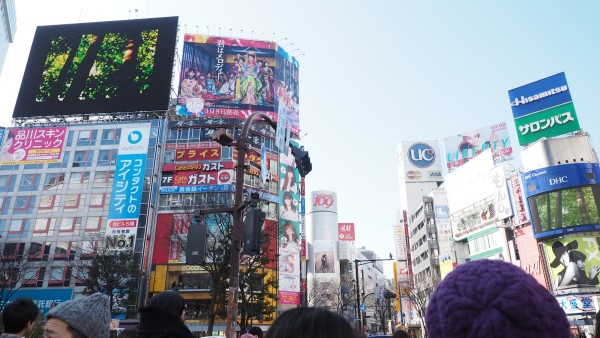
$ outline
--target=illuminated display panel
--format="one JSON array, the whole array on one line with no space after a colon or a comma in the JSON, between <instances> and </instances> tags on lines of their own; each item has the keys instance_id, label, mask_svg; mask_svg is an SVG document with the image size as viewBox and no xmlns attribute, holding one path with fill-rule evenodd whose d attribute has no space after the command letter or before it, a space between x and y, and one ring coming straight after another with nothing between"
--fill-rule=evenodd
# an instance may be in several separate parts
<instances>
[{"instance_id":1,"label":"illuminated display panel","mask_svg":"<svg viewBox=\"0 0 600 338\"><path fill-rule=\"evenodd\" d=\"M14 118L37 116L166 110L168 105L178 19L177 17L47 26L37 27L20 90L13 114Z\"/></svg>"}]
</instances>

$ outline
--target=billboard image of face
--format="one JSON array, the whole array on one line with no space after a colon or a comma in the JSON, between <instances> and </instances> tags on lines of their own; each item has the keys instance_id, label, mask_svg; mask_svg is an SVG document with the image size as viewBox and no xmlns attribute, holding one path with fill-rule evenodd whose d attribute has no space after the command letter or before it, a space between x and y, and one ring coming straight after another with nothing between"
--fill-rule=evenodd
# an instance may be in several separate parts
<instances>
[{"instance_id":1,"label":"billboard image of face","mask_svg":"<svg viewBox=\"0 0 600 338\"><path fill-rule=\"evenodd\" d=\"M266 112L277 112L282 109L288 112L293 132L298 133L298 66L294 59L290 60L287 54L276 51L277 45L271 42L201 35L185 34L178 98L177 114L192 117L228 117L239 118L255 111Z\"/></svg>"},{"instance_id":2,"label":"billboard image of face","mask_svg":"<svg viewBox=\"0 0 600 338\"><path fill-rule=\"evenodd\" d=\"M598 286L599 283L598 276L600 272L600 257L597 255L600 248L600 237L567 237L551 241L544 243L544 246L552 280L554 290L575 285L592 286Z\"/></svg>"},{"instance_id":3,"label":"billboard image of face","mask_svg":"<svg viewBox=\"0 0 600 338\"><path fill-rule=\"evenodd\" d=\"M37 28L22 83L12 117L103 113L118 112L166 110L168 106L170 82L174 54L178 17L47 26L41 26Z\"/></svg>"},{"instance_id":4,"label":"billboard image of face","mask_svg":"<svg viewBox=\"0 0 600 338\"><path fill-rule=\"evenodd\" d=\"M487 149L491 148L495 163L513 159L512 152L512 147L505 122L501 122L496 124L465 132L445 138L444 142L446 151L446 165L448 172L452 172L455 168L460 166Z\"/></svg>"},{"instance_id":5,"label":"billboard image of face","mask_svg":"<svg viewBox=\"0 0 600 338\"><path fill-rule=\"evenodd\" d=\"M5 133L5 137L0 150L0 164L4 165L19 164L49 163L56 162L60 162L67 128L65 127L50 127L48 128L7 129Z\"/></svg>"}]
</instances>

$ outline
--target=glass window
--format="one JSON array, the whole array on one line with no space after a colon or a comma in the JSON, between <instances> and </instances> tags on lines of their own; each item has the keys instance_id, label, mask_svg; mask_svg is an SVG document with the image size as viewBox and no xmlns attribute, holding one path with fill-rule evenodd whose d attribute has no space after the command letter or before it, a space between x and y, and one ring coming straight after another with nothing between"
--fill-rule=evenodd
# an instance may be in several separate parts
<instances>
[{"instance_id":1,"label":"glass window","mask_svg":"<svg viewBox=\"0 0 600 338\"><path fill-rule=\"evenodd\" d=\"M25 220L23 219L14 219L10 221L8 232L11 233L15 234L18 233L22 233L24 228L25 222Z\"/></svg>"},{"instance_id":2,"label":"glass window","mask_svg":"<svg viewBox=\"0 0 600 338\"><path fill-rule=\"evenodd\" d=\"M65 178L65 174L63 173L47 173L45 179L44 186L44 190L48 190L52 189L55 190L59 190L64 182Z\"/></svg>"},{"instance_id":3,"label":"glass window","mask_svg":"<svg viewBox=\"0 0 600 338\"><path fill-rule=\"evenodd\" d=\"M93 187L112 187L113 179L114 175L114 171L97 171L95 174L94 178Z\"/></svg>"},{"instance_id":4,"label":"glass window","mask_svg":"<svg viewBox=\"0 0 600 338\"><path fill-rule=\"evenodd\" d=\"M33 237L41 237L52 236L54 233L54 231L56 220L55 218L38 218L40 219L36 219L34 229Z\"/></svg>"},{"instance_id":5,"label":"glass window","mask_svg":"<svg viewBox=\"0 0 600 338\"><path fill-rule=\"evenodd\" d=\"M105 194L103 193L92 193L90 196L90 205L89 203L90 208L99 208L103 207L105 199Z\"/></svg>"},{"instance_id":6,"label":"glass window","mask_svg":"<svg viewBox=\"0 0 600 338\"><path fill-rule=\"evenodd\" d=\"M36 184L37 178L37 174L23 174L21 178L21 181L19 187L19 191L29 191L36 190L37 188L37 182Z\"/></svg>"},{"instance_id":7,"label":"glass window","mask_svg":"<svg viewBox=\"0 0 600 338\"><path fill-rule=\"evenodd\" d=\"M63 281L65 276L65 267L52 267L50 273L50 281Z\"/></svg>"},{"instance_id":8,"label":"glass window","mask_svg":"<svg viewBox=\"0 0 600 338\"><path fill-rule=\"evenodd\" d=\"M70 242L66 241L64 242L57 242L56 245L54 253L55 256L68 256L70 251Z\"/></svg>"},{"instance_id":9,"label":"glass window","mask_svg":"<svg viewBox=\"0 0 600 338\"><path fill-rule=\"evenodd\" d=\"M90 140L91 138L91 130L80 130L78 136L78 141L85 140Z\"/></svg>"},{"instance_id":10,"label":"glass window","mask_svg":"<svg viewBox=\"0 0 600 338\"><path fill-rule=\"evenodd\" d=\"M15 210L27 210L29 206L31 196L17 196L15 200Z\"/></svg>"},{"instance_id":11,"label":"glass window","mask_svg":"<svg viewBox=\"0 0 600 338\"><path fill-rule=\"evenodd\" d=\"M37 281L38 272L38 268L26 268L23 274L23 281L24 283L35 282Z\"/></svg>"},{"instance_id":12,"label":"glass window","mask_svg":"<svg viewBox=\"0 0 600 338\"><path fill-rule=\"evenodd\" d=\"M71 208L77 208L81 205L84 205L85 199L85 195L75 194L68 194L65 197L64 209Z\"/></svg>"},{"instance_id":13,"label":"glass window","mask_svg":"<svg viewBox=\"0 0 600 338\"><path fill-rule=\"evenodd\" d=\"M100 230L102 217L96 217L88 216L85 226L85 231L88 232L97 232Z\"/></svg>"},{"instance_id":14,"label":"glass window","mask_svg":"<svg viewBox=\"0 0 600 338\"><path fill-rule=\"evenodd\" d=\"M0 191L5 192L11 191L12 190L11 183L11 175L0 175Z\"/></svg>"},{"instance_id":15,"label":"glass window","mask_svg":"<svg viewBox=\"0 0 600 338\"><path fill-rule=\"evenodd\" d=\"M93 150L88 150L84 151L75 151L73 159L73 166L76 167L87 166L91 166L92 164L94 152Z\"/></svg>"}]
</instances>

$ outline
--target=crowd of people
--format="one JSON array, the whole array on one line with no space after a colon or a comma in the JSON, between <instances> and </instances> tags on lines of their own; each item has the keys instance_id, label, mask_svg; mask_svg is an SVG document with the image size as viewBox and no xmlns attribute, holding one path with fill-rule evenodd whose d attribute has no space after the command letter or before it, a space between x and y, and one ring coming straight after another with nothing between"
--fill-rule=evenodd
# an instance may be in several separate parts
<instances>
[{"instance_id":1,"label":"crowd of people","mask_svg":"<svg viewBox=\"0 0 600 338\"><path fill-rule=\"evenodd\" d=\"M522 269L510 263L485 259L462 264L448 274L436 288L429 301L425 321L429 338L463 337L468 338L532 337L545 338L590 338L579 332L574 337L565 313L553 295ZM47 338L108 338L111 319L108 296L97 293L90 296L61 303L47 312L43 335ZM360 336L346 318L334 312L318 307L299 307L286 311L278 316L264 336L260 327L252 327L240 338L359 338ZM118 337L163 338L190 338L195 337L184 323L185 301L177 291L164 291L151 298L139 312L139 326L135 329L124 330ZM2 316L5 331L0 338L26 337L37 321L39 311L35 303L29 299L16 299L5 306ZM397 330L392 338L406 338L411 336L403 330ZM591 337L600 338L600 326L597 319L596 332Z\"/></svg>"}]
</instances>

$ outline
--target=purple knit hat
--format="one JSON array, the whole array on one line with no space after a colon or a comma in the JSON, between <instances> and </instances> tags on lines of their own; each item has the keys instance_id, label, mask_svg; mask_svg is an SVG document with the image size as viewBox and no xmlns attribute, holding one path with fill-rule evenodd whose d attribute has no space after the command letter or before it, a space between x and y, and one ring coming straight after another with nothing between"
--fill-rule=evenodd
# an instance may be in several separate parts
<instances>
[{"instance_id":1,"label":"purple knit hat","mask_svg":"<svg viewBox=\"0 0 600 338\"><path fill-rule=\"evenodd\" d=\"M483 259L460 265L445 277L435 290L427 307L426 320L429 338L475 338L484 337L488 338L503 337L518 338L522 337L553 338L570 338L570 327L566 315L552 294L537 282L534 278L518 267L504 261Z\"/></svg>"}]
</instances>

